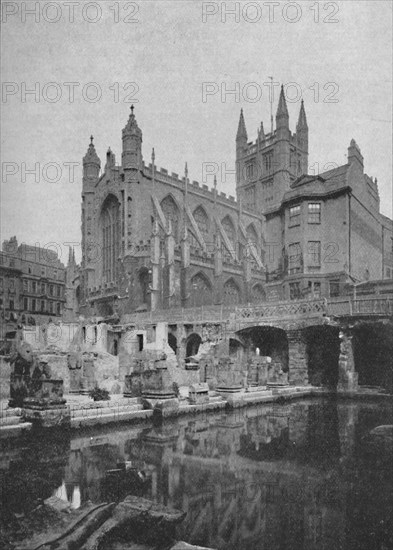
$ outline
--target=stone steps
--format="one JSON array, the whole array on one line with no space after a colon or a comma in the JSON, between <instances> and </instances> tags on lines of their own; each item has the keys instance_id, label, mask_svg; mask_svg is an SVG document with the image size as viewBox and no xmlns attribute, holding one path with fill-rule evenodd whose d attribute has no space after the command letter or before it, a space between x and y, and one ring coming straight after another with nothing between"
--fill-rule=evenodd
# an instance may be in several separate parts
<instances>
[{"instance_id":1,"label":"stone steps","mask_svg":"<svg viewBox=\"0 0 393 550\"><path fill-rule=\"evenodd\" d=\"M71 419L71 427L75 427L75 428L87 426L98 425L130 420L150 418L153 414L153 410L144 410L141 405L140 408L128 408L128 410L118 411L117 409L113 412L98 413L98 414L91 413L87 415L73 416Z\"/></svg>"}]
</instances>

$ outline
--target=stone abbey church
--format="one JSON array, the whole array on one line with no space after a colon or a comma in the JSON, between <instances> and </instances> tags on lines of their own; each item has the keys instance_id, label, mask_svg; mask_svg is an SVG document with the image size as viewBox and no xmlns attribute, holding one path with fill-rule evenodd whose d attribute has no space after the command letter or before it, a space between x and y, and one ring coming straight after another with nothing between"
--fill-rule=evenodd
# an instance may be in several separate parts
<instances>
[{"instance_id":1,"label":"stone abbey church","mask_svg":"<svg viewBox=\"0 0 393 550\"><path fill-rule=\"evenodd\" d=\"M90 316L116 316L129 312L220 304L229 305L341 295L350 282L389 279L393 274L392 247L392 221L380 213L377 181L364 173L363 158L356 141L349 143L347 163L319 175L308 175L308 156L309 132L305 109L302 101L295 133L291 132L285 95L282 87L277 108L275 130L266 134L262 123L255 141L249 141L242 110L236 136L236 199L217 191L216 181L212 189L188 179L187 165L183 176L155 167L154 149L149 163L145 163L142 151L142 131L138 125L133 108L123 130L121 163L117 165L114 153L109 148L103 170L92 139L83 161L82 216L82 266L75 280L80 312Z\"/></svg>"}]
</instances>

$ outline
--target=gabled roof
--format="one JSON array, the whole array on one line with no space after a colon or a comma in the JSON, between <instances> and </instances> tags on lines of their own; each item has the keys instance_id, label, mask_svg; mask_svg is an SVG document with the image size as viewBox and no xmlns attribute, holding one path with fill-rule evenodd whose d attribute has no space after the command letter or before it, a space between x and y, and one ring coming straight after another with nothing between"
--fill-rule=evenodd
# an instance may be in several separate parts
<instances>
[{"instance_id":1,"label":"gabled roof","mask_svg":"<svg viewBox=\"0 0 393 550\"><path fill-rule=\"evenodd\" d=\"M283 203L299 198L306 197L321 197L326 196L340 192L348 187L347 174L350 166L347 164L333 169L318 175L303 175L301 176L291 184L290 189L284 194Z\"/></svg>"}]
</instances>

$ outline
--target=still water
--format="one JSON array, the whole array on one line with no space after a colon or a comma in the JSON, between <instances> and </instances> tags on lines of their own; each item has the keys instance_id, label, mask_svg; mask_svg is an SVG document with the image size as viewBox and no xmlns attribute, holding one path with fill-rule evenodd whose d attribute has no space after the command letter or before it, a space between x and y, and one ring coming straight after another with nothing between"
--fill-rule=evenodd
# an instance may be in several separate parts
<instances>
[{"instance_id":1,"label":"still water","mask_svg":"<svg viewBox=\"0 0 393 550\"><path fill-rule=\"evenodd\" d=\"M186 518L178 530L178 539L222 550L286 550L291 549L324 550L385 550L393 548L393 464L391 440L388 436L375 438L369 432L378 426L393 424L393 411L391 403L324 400L310 400L282 405L266 405L234 412L186 417L157 426L142 424L137 426L121 425L94 431L74 432L70 435L48 439L30 436L21 443L6 444L1 453L1 494L3 542L17 526L16 518L28 516L41 500L55 495L77 509L89 500L95 503L122 499L128 494L136 494L188 512Z\"/></svg>"}]
</instances>

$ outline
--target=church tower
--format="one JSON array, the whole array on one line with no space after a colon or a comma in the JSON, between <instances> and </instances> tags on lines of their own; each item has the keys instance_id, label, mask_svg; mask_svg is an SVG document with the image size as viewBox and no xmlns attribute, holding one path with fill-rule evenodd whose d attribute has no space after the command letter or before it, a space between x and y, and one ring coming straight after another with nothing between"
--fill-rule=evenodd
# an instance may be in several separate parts
<instances>
[{"instance_id":1,"label":"church tower","mask_svg":"<svg viewBox=\"0 0 393 550\"><path fill-rule=\"evenodd\" d=\"M132 104L131 111L127 124L122 131L122 167L124 171L129 170L137 171L142 169L142 132L137 123L134 113L134 107Z\"/></svg>"},{"instance_id":2,"label":"church tower","mask_svg":"<svg viewBox=\"0 0 393 550\"><path fill-rule=\"evenodd\" d=\"M281 87L276 115L276 127L266 134L262 121L257 131L256 142L249 142L245 125L243 111L241 111L236 138L236 184L237 198L242 201L244 210L255 211L262 214L279 208L284 195L290 188L291 184L302 175L307 174L308 168L308 128L304 104L302 100L295 134L290 131L288 109L283 86Z\"/></svg>"}]
</instances>

